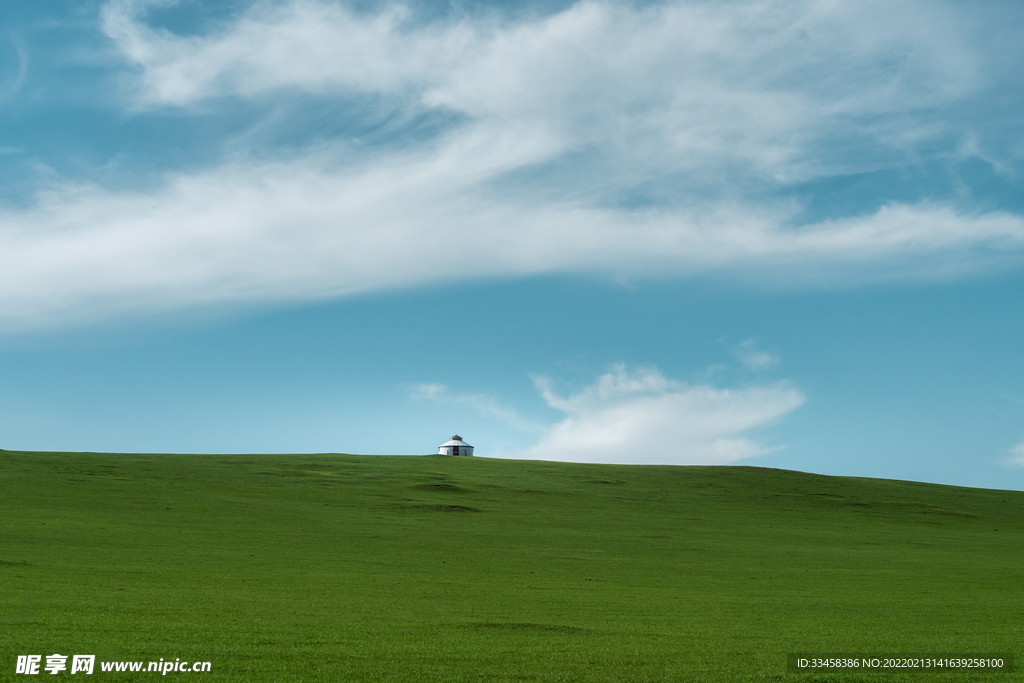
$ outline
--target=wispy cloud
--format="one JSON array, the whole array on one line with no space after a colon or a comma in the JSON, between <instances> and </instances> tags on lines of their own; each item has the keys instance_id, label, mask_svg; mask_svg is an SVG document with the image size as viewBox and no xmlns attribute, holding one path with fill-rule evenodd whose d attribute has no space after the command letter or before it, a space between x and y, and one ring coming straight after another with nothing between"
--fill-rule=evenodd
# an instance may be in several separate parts
<instances>
[{"instance_id":1,"label":"wispy cloud","mask_svg":"<svg viewBox=\"0 0 1024 683\"><path fill-rule=\"evenodd\" d=\"M765 176L792 178L820 173L833 164L849 165L853 158L827 160L815 154L818 145L841 129L845 138L859 137L862 144L914 139L937 133L933 127L885 121L878 116L898 111L903 118L969 94L985 84L986 72L949 12L932 2L838 4L827 0L763 0L737 3L669 2L640 9L627 3L582 1L556 14L514 22L494 17L423 23L401 5L389 5L377 13L357 13L333 2L301 1L256 4L235 22L210 34L181 37L140 22L146 2L110 2L103 11L103 28L138 71L136 106L187 106L225 97L252 99L287 92L342 96L360 92L395 96L394 107L440 108L465 113L474 121L509 126L526 135L547 137L553 151L576 151L596 143L612 153L617 163L641 160L655 171L735 172L738 165Z\"/></svg>"},{"instance_id":2,"label":"wispy cloud","mask_svg":"<svg viewBox=\"0 0 1024 683\"><path fill-rule=\"evenodd\" d=\"M937 113L986 85L983 54L944 6L934 3L838 3L829 1L671 2L640 8L631 3L582 1L558 13L515 20L493 15L424 22L400 4L365 13L318 0L256 3L233 20L186 37L146 24L146 3L121 0L105 5L101 26L127 63L126 108L172 116L217 116L217 103L228 100L254 107L297 93L331 103L341 112L370 101L405 122L433 114L442 122L426 130L414 126L374 146L341 133L289 151L258 141L205 168L171 172L146 189L114 189L75 179L51 183L25 208L0 208L0 329L52 326L140 313L333 297L463 279L584 271L618 277L718 274L778 283L856 283L884 278L948 277L1020 264L1024 256L1024 218L934 198L882 203L800 225L801 204L781 191L793 183L881 166L897 151L916 158L956 126ZM436 268L452 254L460 255L459 270Z\"/></svg>"},{"instance_id":3,"label":"wispy cloud","mask_svg":"<svg viewBox=\"0 0 1024 683\"><path fill-rule=\"evenodd\" d=\"M1024 442L1022 442L1010 449L1010 456L1005 462L1011 466L1024 467Z\"/></svg>"},{"instance_id":4,"label":"wispy cloud","mask_svg":"<svg viewBox=\"0 0 1024 683\"><path fill-rule=\"evenodd\" d=\"M0 210L0 328L56 326L120 315L202 307L323 298L464 279L578 271L649 275L737 270L743 277L772 276L776 282L797 278L860 280L917 271L959 273L1015 260L1024 243L1024 220L1008 214L966 216L941 206L887 207L870 216L790 230L756 207L723 205L692 210L634 212L578 204L511 201L481 185L518 157L532 153L512 138L485 136L455 141L436 153L379 159L364 167L338 172L317 156L277 163L229 165L205 174L176 177L159 191L110 193L98 187L68 184L40 194L35 208ZM458 253L460 269L436 267Z\"/></svg>"},{"instance_id":5,"label":"wispy cloud","mask_svg":"<svg viewBox=\"0 0 1024 683\"><path fill-rule=\"evenodd\" d=\"M736 353L738 358L743 366L749 369L756 370L775 365L780 360L778 356L759 349L754 339L747 339L737 346Z\"/></svg>"},{"instance_id":6,"label":"wispy cloud","mask_svg":"<svg viewBox=\"0 0 1024 683\"><path fill-rule=\"evenodd\" d=\"M565 414L565 418L548 429L537 444L515 455L519 457L564 461L663 464L727 464L769 452L772 448L744 435L749 431L770 423L797 408L804 402L804 395L793 387L783 384L737 389L720 389L709 386L690 386L666 378L655 368L631 370L620 364L580 392L567 396L556 395L547 379L539 377L535 381L547 403Z\"/></svg>"},{"instance_id":7,"label":"wispy cloud","mask_svg":"<svg viewBox=\"0 0 1024 683\"><path fill-rule=\"evenodd\" d=\"M493 397L485 394L467 394L452 392L446 385L433 383L412 385L409 389L409 396L414 399L435 401L441 403L466 405L479 414L492 418L504 425L525 433L537 433L543 430L542 426L521 416L515 409L505 405Z\"/></svg>"},{"instance_id":8,"label":"wispy cloud","mask_svg":"<svg viewBox=\"0 0 1024 683\"><path fill-rule=\"evenodd\" d=\"M414 399L421 399L434 400L446 396L448 390L447 385L432 383L426 384L417 384L412 386L409 390L410 397Z\"/></svg>"},{"instance_id":9,"label":"wispy cloud","mask_svg":"<svg viewBox=\"0 0 1024 683\"><path fill-rule=\"evenodd\" d=\"M23 40L19 37L11 34L0 39L0 41L9 42L15 54L17 66L13 68L0 69L0 100L9 98L17 93L25 81L28 70L29 62L28 50Z\"/></svg>"}]
</instances>

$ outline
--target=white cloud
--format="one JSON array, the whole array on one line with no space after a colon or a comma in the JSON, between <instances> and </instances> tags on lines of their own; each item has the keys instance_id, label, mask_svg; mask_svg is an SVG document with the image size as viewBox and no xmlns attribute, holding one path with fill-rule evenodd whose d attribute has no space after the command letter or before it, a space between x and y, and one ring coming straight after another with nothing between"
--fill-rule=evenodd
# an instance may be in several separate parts
<instances>
[{"instance_id":1,"label":"white cloud","mask_svg":"<svg viewBox=\"0 0 1024 683\"><path fill-rule=\"evenodd\" d=\"M738 162L770 176L797 177L836 163L806 156L806 147L837 130L887 139L922 136L927 126L889 128L877 115L945 104L978 88L986 77L977 57L958 32L956 19L935 3L909 3L764 0L734 3L670 2L639 9L626 3L583 1L555 14L513 22L493 17L418 24L409 9L393 4L375 14L359 14L331 1L297 0L289 3L257 3L234 23L207 35L179 36L140 22L139 2L111 2L104 9L104 30L139 71L136 92L139 106L188 106L223 97L259 98L289 90L324 95L367 91L402 98L402 106L451 109L481 121L504 122L527 134L555 138L563 150L596 144L613 147L618 156L668 168L723 172L723 164Z\"/></svg>"},{"instance_id":2,"label":"white cloud","mask_svg":"<svg viewBox=\"0 0 1024 683\"><path fill-rule=\"evenodd\" d=\"M455 113L441 130L373 150L343 139L288 153L273 148L245 150L204 170L175 171L147 190L115 190L75 180L51 185L26 208L0 208L0 329L43 327L142 313L323 298L464 279L591 271L621 277L724 273L766 282L862 282L882 278L950 276L1019 263L1024 254L1024 218L1000 211L981 212L938 202L893 203L861 214L792 227L800 207L769 192L783 183L876 163L830 152L836 134L854 147L904 148L946 129L916 116L970 94L986 77L976 54L938 3L839 3L831 0L667 3L643 8L616 2L581 2L556 14L513 21L495 16L423 23L399 5L362 15L332 2L257 3L239 17L205 34L181 36L145 24L145 3L111 2L104 7L103 28L133 67L132 107L159 107L185 117L223 97L255 102L303 91L343 106L361 93L381 98L393 111ZM652 183L668 188L667 197L643 208L623 208L611 199ZM762 183L764 192L746 192L751 177Z\"/></svg>"},{"instance_id":3,"label":"white cloud","mask_svg":"<svg viewBox=\"0 0 1024 683\"><path fill-rule=\"evenodd\" d=\"M548 429L539 443L515 455L519 457L561 461L654 464L727 464L762 454L772 449L744 435L751 430L770 423L800 406L804 401L803 393L785 384L729 390L705 386L690 386L665 378L656 368L630 370L620 364L582 391L567 397L556 395L545 378L537 378L536 383L548 404L567 415L564 419Z\"/></svg>"},{"instance_id":4,"label":"white cloud","mask_svg":"<svg viewBox=\"0 0 1024 683\"><path fill-rule=\"evenodd\" d=\"M1024 244L1024 220L1008 214L961 215L947 206L887 206L872 215L789 229L762 207L725 203L688 209L631 211L570 202L535 202L500 196L486 182L536 152L529 144L481 131L475 139L458 138L427 153L379 158L359 168L338 170L316 155L276 163L230 164L205 174L177 176L155 192L110 192L94 186L66 185L40 194L34 208L0 210L0 326L5 329L57 325L132 313L330 297L465 279L581 271L644 276L731 270L747 278L766 272L772 280L866 278L905 273L918 264L929 273L976 269L1016 258Z\"/></svg>"},{"instance_id":5,"label":"white cloud","mask_svg":"<svg viewBox=\"0 0 1024 683\"><path fill-rule=\"evenodd\" d=\"M1007 464L1014 466L1024 467L1024 441L1015 446L1010 450L1011 456L1006 460Z\"/></svg>"},{"instance_id":6,"label":"white cloud","mask_svg":"<svg viewBox=\"0 0 1024 683\"><path fill-rule=\"evenodd\" d=\"M777 364L779 360L779 356L758 349L755 340L749 339L741 343L736 350L737 356L741 363L749 369L755 370L771 366Z\"/></svg>"}]
</instances>

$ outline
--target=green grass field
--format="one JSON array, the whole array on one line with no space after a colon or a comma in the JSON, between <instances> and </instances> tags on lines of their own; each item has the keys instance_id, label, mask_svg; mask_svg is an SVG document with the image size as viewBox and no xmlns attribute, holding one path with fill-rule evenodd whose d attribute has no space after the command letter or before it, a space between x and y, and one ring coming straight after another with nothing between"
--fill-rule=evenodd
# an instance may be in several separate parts
<instances>
[{"instance_id":1,"label":"green grass field","mask_svg":"<svg viewBox=\"0 0 1024 683\"><path fill-rule=\"evenodd\" d=\"M471 458L326 455L265 456L127 455L0 452L0 680L33 680L13 672L19 654L95 654L99 660L210 660L210 673L170 673L161 678L211 681L606 682L735 681L1021 681L1022 673L786 673L786 652L1013 653L1020 657L1024 640L1024 493L817 475L749 467L600 466ZM160 674L102 673L88 679L151 680Z\"/></svg>"}]
</instances>

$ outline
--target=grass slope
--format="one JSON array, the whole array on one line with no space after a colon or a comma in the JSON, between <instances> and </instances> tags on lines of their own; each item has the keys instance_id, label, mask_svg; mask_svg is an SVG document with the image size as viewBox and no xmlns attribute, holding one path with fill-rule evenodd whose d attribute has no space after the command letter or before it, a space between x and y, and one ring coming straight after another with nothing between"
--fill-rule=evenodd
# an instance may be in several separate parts
<instances>
[{"instance_id":1,"label":"grass slope","mask_svg":"<svg viewBox=\"0 0 1024 683\"><path fill-rule=\"evenodd\" d=\"M807 675L785 673L786 652L1017 652L1024 634L1024 493L880 480L831 477L750 467L604 466L462 458L328 455L266 456L128 455L0 452L0 680L26 680L13 674L17 654L97 654L99 660L211 660L212 672L167 675L206 681L474 681L777 681L1022 680L1020 673ZM96 672L97 678L131 680L131 674Z\"/></svg>"}]
</instances>

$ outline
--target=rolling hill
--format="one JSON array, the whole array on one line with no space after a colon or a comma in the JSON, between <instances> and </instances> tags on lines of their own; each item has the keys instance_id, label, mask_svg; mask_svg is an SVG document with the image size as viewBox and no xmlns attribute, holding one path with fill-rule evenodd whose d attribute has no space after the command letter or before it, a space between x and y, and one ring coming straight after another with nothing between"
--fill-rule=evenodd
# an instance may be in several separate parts
<instances>
[{"instance_id":1,"label":"rolling hill","mask_svg":"<svg viewBox=\"0 0 1024 683\"><path fill-rule=\"evenodd\" d=\"M752 467L615 466L430 456L287 455L147 455L0 451L0 680L26 680L14 672L18 655L96 654L99 679L135 680L130 674L99 671L104 661L210 661L209 673L170 672L170 678L209 681L409 681L424 682L909 681L1021 680L1021 674L980 672L788 673L786 653L1018 653L1024 632L1024 493L873 479L834 477Z\"/></svg>"}]
</instances>

